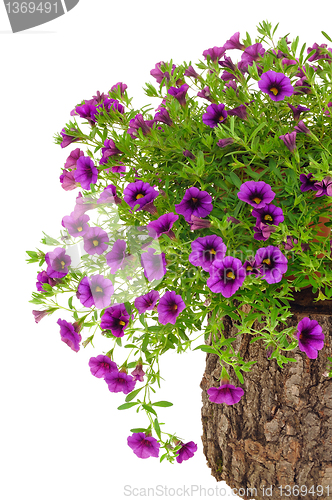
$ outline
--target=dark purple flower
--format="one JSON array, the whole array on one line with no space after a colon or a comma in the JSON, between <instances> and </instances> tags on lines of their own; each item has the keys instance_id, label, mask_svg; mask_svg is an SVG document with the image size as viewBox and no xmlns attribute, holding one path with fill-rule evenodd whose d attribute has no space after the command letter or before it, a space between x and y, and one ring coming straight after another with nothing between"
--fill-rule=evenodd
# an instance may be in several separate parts
<instances>
[{"instance_id":1,"label":"dark purple flower","mask_svg":"<svg viewBox=\"0 0 332 500\"><path fill-rule=\"evenodd\" d=\"M287 148L292 152L296 149L296 131L293 131L293 132L283 135L279 136L279 139L283 139L282 140Z\"/></svg>"},{"instance_id":2,"label":"dark purple flower","mask_svg":"<svg viewBox=\"0 0 332 500\"><path fill-rule=\"evenodd\" d=\"M315 44L314 42L313 47L309 47L307 50L307 54L308 54L312 51L315 50L315 53L307 60L311 62L312 62L316 60L323 59L331 59L331 56L328 54L321 54L321 50L319 49L326 48L327 46L327 44L323 44L319 45L316 43Z\"/></svg>"},{"instance_id":3,"label":"dark purple flower","mask_svg":"<svg viewBox=\"0 0 332 500\"><path fill-rule=\"evenodd\" d=\"M106 258L107 264L111 269L111 274L115 274L118 269L123 269L129 264L130 258L130 254L126 254L126 241L124 240L118 239L114 244L111 251L106 254Z\"/></svg>"},{"instance_id":4,"label":"dark purple flower","mask_svg":"<svg viewBox=\"0 0 332 500\"><path fill-rule=\"evenodd\" d=\"M147 252L141 254L141 264L144 269L144 274L146 278L147 278L149 282L153 281L154 279L158 280L162 278L166 273L166 264L165 253L155 254L156 250L150 247Z\"/></svg>"},{"instance_id":5,"label":"dark purple flower","mask_svg":"<svg viewBox=\"0 0 332 500\"><path fill-rule=\"evenodd\" d=\"M105 101L97 106L97 110L100 114L103 110L104 107L105 109L105 110L109 112L112 111L117 111L123 115L125 110L123 105L119 103L119 101L115 99L110 98L106 98Z\"/></svg>"},{"instance_id":6,"label":"dark purple flower","mask_svg":"<svg viewBox=\"0 0 332 500\"><path fill-rule=\"evenodd\" d=\"M310 190L317 191L317 186L316 188L315 184L317 181L313 178L313 174L311 173L307 174L309 175L301 174L300 175L300 180L302 184L301 183L300 190L303 192L309 191Z\"/></svg>"},{"instance_id":7,"label":"dark purple flower","mask_svg":"<svg viewBox=\"0 0 332 500\"><path fill-rule=\"evenodd\" d=\"M192 251L190 254L188 259L191 264L195 266L201 266L205 271L210 272L212 264L215 260L223 260L225 257L227 248L223 241L221 237L214 235L210 235L203 237L199 237L191 243L191 247Z\"/></svg>"},{"instance_id":8,"label":"dark purple flower","mask_svg":"<svg viewBox=\"0 0 332 500\"><path fill-rule=\"evenodd\" d=\"M231 73L227 72L229 71L224 71L220 77L223 81L231 81L236 79L236 76Z\"/></svg>"},{"instance_id":9,"label":"dark purple flower","mask_svg":"<svg viewBox=\"0 0 332 500\"><path fill-rule=\"evenodd\" d=\"M86 119L90 124L90 125L94 125L96 121L96 116L97 112L96 105L90 104L85 104L81 106L76 106L75 110L78 115L82 118Z\"/></svg>"},{"instance_id":10,"label":"dark purple flower","mask_svg":"<svg viewBox=\"0 0 332 500\"><path fill-rule=\"evenodd\" d=\"M227 115L230 116L237 116L242 119L245 120L247 119L247 115L246 106L244 105L240 105L232 109L227 110Z\"/></svg>"},{"instance_id":11,"label":"dark purple flower","mask_svg":"<svg viewBox=\"0 0 332 500\"><path fill-rule=\"evenodd\" d=\"M212 198L209 193L205 191L201 191L196 187L189 187L186 191L184 196L180 204L175 204L175 208L177 213L182 214L187 222L191 222L191 215L194 215L198 217L203 217L207 216L211 212L213 208L212 203Z\"/></svg>"},{"instance_id":12,"label":"dark purple flower","mask_svg":"<svg viewBox=\"0 0 332 500\"><path fill-rule=\"evenodd\" d=\"M230 57L225 56L224 59L224 61L219 61L218 64L222 67L228 68L234 72L236 71L236 67L234 63L232 61Z\"/></svg>"},{"instance_id":13,"label":"dark purple flower","mask_svg":"<svg viewBox=\"0 0 332 500\"><path fill-rule=\"evenodd\" d=\"M175 291L166 291L164 295L160 298L159 303L157 307L158 315L159 313L158 319L159 323L165 325L169 323L175 325L177 317L186 307L186 305L182 299L181 295L176 295Z\"/></svg>"},{"instance_id":14,"label":"dark purple flower","mask_svg":"<svg viewBox=\"0 0 332 500\"><path fill-rule=\"evenodd\" d=\"M188 150L184 150L183 153L184 156L194 160L197 158Z\"/></svg>"},{"instance_id":15,"label":"dark purple flower","mask_svg":"<svg viewBox=\"0 0 332 500\"><path fill-rule=\"evenodd\" d=\"M135 117L130 120L129 125L127 132L130 135L132 139L134 139L138 137L138 130L141 129L142 133L144 136L148 134L151 130L152 127L155 122L154 120L144 120L143 115L138 113Z\"/></svg>"},{"instance_id":16,"label":"dark purple flower","mask_svg":"<svg viewBox=\"0 0 332 500\"><path fill-rule=\"evenodd\" d=\"M311 86L307 80L304 77L295 82L294 89L296 90L293 95L310 94L311 92Z\"/></svg>"},{"instance_id":17,"label":"dark purple flower","mask_svg":"<svg viewBox=\"0 0 332 500\"><path fill-rule=\"evenodd\" d=\"M185 71L184 74L184 76L193 77L191 78L199 79L200 77L200 75L194 70L193 66L190 65Z\"/></svg>"},{"instance_id":18,"label":"dark purple flower","mask_svg":"<svg viewBox=\"0 0 332 500\"><path fill-rule=\"evenodd\" d=\"M139 458L145 459L151 457L159 457L159 451L160 445L156 439L141 432L137 433L134 433L126 439L129 446Z\"/></svg>"},{"instance_id":19,"label":"dark purple flower","mask_svg":"<svg viewBox=\"0 0 332 500\"><path fill-rule=\"evenodd\" d=\"M194 456L194 454L197 450L197 444L196 444L192 441L189 442L185 444L181 443L181 448L175 453L177 454L176 461L181 464L184 460L188 460L190 458Z\"/></svg>"},{"instance_id":20,"label":"dark purple flower","mask_svg":"<svg viewBox=\"0 0 332 500\"><path fill-rule=\"evenodd\" d=\"M124 372L119 372L114 370L109 373L105 375L104 379L107 384L110 392L116 392L114 393L123 392L125 395L133 391L135 387L136 381L129 375Z\"/></svg>"},{"instance_id":21,"label":"dark purple flower","mask_svg":"<svg viewBox=\"0 0 332 500\"><path fill-rule=\"evenodd\" d=\"M204 49L203 55L206 60L208 55L211 59L214 62L218 61L222 56L225 52L227 50L223 47L219 47L213 46L215 47L205 50Z\"/></svg>"},{"instance_id":22,"label":"dark purple flower","mask_svg":"<svg viewBox=\"0 0 332 500\"><path fill-rule=\"evenodd\" d=\"M161 234L165 234L172 239L176 238L173 231L172 232L172 227L175 221L180 217L172 212L171 213L167 213L161 216L156 220L148 223L147 227L149 231L149 236L155 239L160 238Z\"/></svg>"},{"instance_id":23,"label":"dark purple flower","mask_svg":"<svg viewBox=\"0 0 332 500\"><path fill-rule=\"evenodd\" d=\"M306 126L302 120L301 119L295 127L294 126L294 131L299 133L303 133L309 135L311 133L309 129Z\"/></svg>"},{"instance_id":24,"label":"dark purple flower","mask_svg":"<svg viewBox=\"0 0 332 500\"><path fill-rule=\"evenodd\" d=\"M242 263L239 259L229 256L220 261L219 259L213 262L209 271L210 277L207 281L207 285L213 293L221 293L224 297L228 298L235 294L236 292L242 285L246 276L246 272L243 268Z\"/></svg>"},{"instance_id":25,"label":"dark purple flower","mask_svg":"<svg viewBox=\"0 0 332 500\"><path fill-rule=\"evenodd\" d=\"M256 208L262 208L273 200L275 196L275 194L272 190L270 185L265 183L264 181L247 181L241 185L239 193L237 195L239 199L247 203Z\"/></svg>"},{"instance_id":26,"label":"dark purple flower","mask_svg":"<svg viewBox=\"0 0 332 500\"><path fill-rule=\"evenodd\" d=\"M53 251L45 254L45 261L48 266L47 271L47 275L51 278L62 278L67 275L69 271L67 266L71 264L71 257L65 253L65 248L58 247Z\"/></svg>"},{"instance_id":27,"label":"dark purple flower","mask_svg":"<svg viewBox=\"0 0 332 500\"><path fill-rule=\"evenodd\" d=\"M156 79L159 84L162 82L163 78L167 78L166 79L168 82L170 80L170 76L168 71L163 72L161 69L161 65L165 65L166 64L162 61L158 62L160 63L156 63L155 68L150 71L150 74ZM172 70L171 74L173 75L176 65L173 64L172 66Z\"/></svg>"},{"instance_id":28,"label":"dark purple flower","mask_svg":"<svg viewBox=\"0 0 332 500\"><path fill-rule=\"evenodd\" d=\"M222 147L222 148L227 146L233 143L234 141L234 139L230 138L224 138L226 139L221 139L217 142L217 146Z\"/></svg>"},{"instance_id":29,"label":"dark purple flower","mask_svg":"<svg viewBox=\"0 0 332 500\"><path fill-rule=\"evenodd\" d=\"M114 141L111 139L106 139L104 142L104 148L102 148L102 157L100 161L100 165L106 164L109 156L114 156L120 154L121 152L115 145Z\"/></svg>"},{"instance_id":30,"label":"dark purple flower","mask_svg":"<svg viewBox=\"0 0 332 500\"><path fill-rule=\"evenodd\" d=\"M136 298L134 304L140 314L144 314L145 312L149 310L153 310L156 304L159 299L159 292L155 290L152 290L146 294Z\"/></svg>"},{"instance_id":31,"label":"dark purple flower","mask_svg":"<svg viewBox=\"0 0 332 500\"><path fill-rule=\"evenodd\" d=\"M301 113L303 112L310 111L310 108L307 108L303 106L299 105L296 107L289 103L286 104L289 106L293 113L294 120L299 120L300 116Z\"/></svg>"},{"instance_id":32,"label":"dark purple flower","mask_svg":"<svg viewBox=\"0 0 332 500\"><path fill-rule=\"evenodd\" d=\"M261 222L257 222L255 227L253 228L255 233L254 235L254 239L260 241L266 241L270 236L272 232L275 232L276 228Z\"/></svg>"},{"instance_id":33,"label":"dark purple flower","mask_svg":"<svg viewBox=\"0 0 332 500\"><path fill-rule=\"evenodd\" d=\"M45 292L45 290L43 288L43 284L47 283L48 284L52 287L53 287L56 285L56 281L48 276L47 272L46 271L42 271L38 273L37 278L38 281L36 283L37 290L40 292Z\"/></svg>"},{"instance_id":34,"label":"dark purple flower","mask_svg":"<svg viewBox=\"0 0 332 500\"><path fill-rule=\"evenodd\" d=\"M73 351L77 352L81 349L79 343L82 339L82 338L79 332L79 328L77 323L72 324L64 320L58 319L57 323L60 327L61 340L67 344Z\"/></svg>"},{"instance_id":35,"label":"dark purple flower","mask_svg":"<svg viewBox=\"0 0 332 500\"><path fill-rule=\"evenodd\" d=\"M240 224L241 222L241 221L237 219L232 216L228 216L230 217L227 217L227 222L231 222L235 224Z\"/></svg>"},{"instance_id":36,"label":"dark purple flower","mask_svg":"<svg viewBox=\"0 0 332 500\"><path fill-rule=\"evenodd\" d=\"M212 128L216 127L219 123L221 123L225 121L227 117L227 111L223 108L225 108L225 104L211 104L206 108L206 112L202 115L202 121L207 125Z\"/></svg>"},{"instance_id":37,"label":"dark purple flower","mask_svg":"<svg viewBox=\"0 0 332 500\"><path fill-rule=\"evenodd\" d=\"M149 183L145 183L139 180L133 183L127 185L123 192L124 197L124 201L133 209L135 205L139 205L138 211L144 209L144 206L151 202L158 196L159 192L154 189Z\"/></svg>"},{"instance_id":38,"label":"dark purple flower","mask_svg":"<svg viewBox=\"0 0 332 500\"><path fill-rule=\"evenodd\" d=\"M266 247L258 249L255 256L255 260L256 264L260 269L261 277L265 280L270 284L277 283L281 281L284 273L287 271L288 265L288 260L277 247L271 245Z\"/></svg>"},{"instance_id":39,"label":"dark purple flower","mask_svg":"<svg viewBox=\"0 0 332 500\"><path fill-rule=\"evenodd\" d=\"M120 173L120 177L121 176L125 175L121 172L126 172L126 166L121 162L119 162L119 165L114 166L109 169L109 168L105 169L105 173L106 171L108 174L110 169L113 173Z\"/></svg>"},{"instance_id":40,"label":"dark purple flower","mask_svg":"<svg viewBox=\"0 0 332 500\"><path fill-rule=\"evenodd\" d=\"M116 337L120 337L124 336L124 329L129 325L130 316L127 311L123 302L119 304L116 304L107 308L104 313L101 319L100 327L104 330L110 330L112 334Z\"/></svg>"},{"instance_id":41,"label":"dark purple flower","mask_svg":"<svg viewBox=\"0 0 332 500\"><path fill-rule=\"evenodd\" d=\"M287 242L282 242L283 245L286 251L288 251L294 248L294 243L297 244L298 240L296 239L292 240L294 239L290 236L287 236L286 241Z\"/></svg>"},{"instance_id":42,"label":"dark purple flower","mask_svg":"<svg viewBox=\"0 0 332 500\"><path fill-rule=\"evenodd\" d=\"M321 181L317 182L315 182L314 186L316 189L316 197L320 197L324 195L328 196L332 196L332 177L328 176Z\"/></svg>"},{"instance_id":43,"label":"dark purple flower","mask_svg":"<svg viewBox=\"0 0 332 500\"><path fill-rule=\"evenodd\" d=\"M290 96L294 94L294 89L291 84L290 79L282 73L278 73L270 70L261 75L261 79L258 83L259 88L270 96L273 101L279 101L283 100L286 96Z\"/></svg>"},{"instance_id":44,"label":"dark purple flower","mask_svg":"<svg viewBox=\"0 0 332 500\"><path fill-rule=\"evenodd\" d=\"M77 161L77 167L74 173L75 181L80 183L83 189L89 190L91 188L91 184L96 184L98 177L98 171L90 157L81 156Z\"/></svg>"},{"instance_id":45,"label":"dark purple flower","mask_svg":"<svg viewBox=\"0 0 332 500\"><path fill-rule=\"evenodd\" d=\"M282 209L272 204L269 204L262 208L256 208L252 211L252 215L256 218L256 224L262 223L264 224L277 226L284 221L284 217Z\"/></svg>"},{"instance_id":46,"label":"dark purple flower","mask_svg":"<svg viewBox=\"0 0 332 500\"><path fill-rule=\"evenodd\" d=\"M34 316L35 322L38 323L46 316L52 312L51 310L46 310L48 309L41 311L33 310L32 313Z\"/></svg>"},{"instance_id":47,"label":"dark purple flower","mask_svg":"<svg viewBox=\"0 0 332 500\"><path fill-rule=\"evenodd\" d=\"M84 250L90 255L96 254L100 255L108 248L106 243L110 241L109 240L107 233L100 228L101 227L95 226L97 227L90 227L84 236Z\"/></svg>"},{"instance_id":48,"label":"dark purple flower","mask_svg":"<svg viewBox=\"0 0 332 500\"><path fill-rule=\"evenodd\" d=\"M262 56L264 55L265 51L261 43L257 43L252 45L245 48L242 54L241 59L242 62L246 63L246 65L251 65L253 61L259 61Z\"/></svg>"},{"instance_id":49,"label":"dark purple flower","mask_svg":"<svg viewBox=\"0 0 332 500\"><path fill-rule=\"evenodd\" d=\"M144 372L141 364L137 364L135 368L131 373L131 375L135 381L139 381L143 383L144 379L145 372Z\"/></svg>"},{"instance_id":50,"label":"dark purple flower","mask_svg":"<svg viewBox=\"0 0 332 500\"><path fill-rule=\"evenodd\" d=\"M242 50L245 49L245 46L239 42L240 33L238 32L237 32L228 40L227 40L223 47L227 50L236 49Z\"/></svg>"},{"instance_id":51,"label":"dark purple flower","mask_svg":"<svg viewBox=\"0 0 332 500\"><path fill-rule=\"evenodd\" d=\"M307 317L305 317L298 323L297 327L296 336L299 342L299 349L303 352L305 352L309 359L316 359L318 354L318 350L321 350L324 346L324 342L325 336L323 332L321 327L316 320L311 320Z\"/></svg>"},{"instance_id":52,"label":"dark purple flower","mask_svg":"<svg viewBox=\"0 0 332 500\"><path fill-rule=\"evenodd\" d=\"M217 388L216 387L212 387L207 390L207 394L209 395L209 399L210 401L218 404L225 403L228 405L233 405L239 402L244 393L243 389L228 383L226 383Z\"/></svg>"},{"instance_id":53,"label":"dark purple flower","mask_svg":"<svg viewBox=\"0 0 332 500\"><path fill-rule=\"evenodd\" d=\"M117 92L119 89L122 95L128 87L127 85L121 82L117 82L116 84L111 87L110 92Z\"/></svg>"},{"instance_id":54,"label":"dark purple flower","mask_svg":"<svg viewBox=\"0 0 332 500\"><path fill-rule=\"evenodd\" d=\"M60 176L60 181L61 185L64 190L69 191L74 189L79 186L79 183L75 181L75 174L74 176L75 171L69 171L63 168L63 172Z\"/></svg>"},{"instance_id":55,"label":"dark purple flower","mask_svg":"<svg viewBox=\"0 0 332 500\"><path fill-rule=\"evenodd\" d=\"M254 258L250 258L244 262L243 267L246 273L246 275L259 275L259 269L256 265L255 259Z\"/></svg>"},{"instance_id":56,"label":"dark purple flower","mask_svg":"<svg viewBox=\"0 0 332 500\"><path fill-rule=\"evenodd\" d=\"M73 212L68 216L63 217L62 222L62 226L66 228L71 236L75 237L84 236L89 228L87 223L90 219L89 215L83 214L77 217L75 213Z\"/></svg>"},{"instance_id":57,"label":"dark purple flower","mask_svg":"<svg viewBox=\"0 0 332 500\"><path fill-rule=\"evenodd\" d=\"M64 148L68 146L70 144L74 142L76 142L80 140L80 138L74 137L66 134L65 128L64 127L60 133L60 134L63 138L62 142L61 143L61 147ZM75 128L71 128L70 131L74 132L78 132Z\"/></svg>"},{"instance_id":58,"label":"dark purple flower","mask_svg":"<svg viewBox=\"0 0 332 500\"><path fill-rule=\"evenodd\" d=\"M82 151L78 148L76 148L76 149L72 151L67 159L65 164L64 167L66 169L73 167L76 167L77 160L82 156L84 156L84 152Z\"/></svg>"},{"instance_id":59,"label":"dark purple flower","mask_svg":"<svg viewBox=\"0 0 332 500\"><path fill-rule=\"evenodd\" d=\"M171 126L173 123L168 112L165 108L161 108L159 112L155 113L154 120L157 122L161 122Z\"/></svg>"},{"instance_id":60,"label":"dark purple flower","mask_svg":"<svg viewBox=\"0 0 332 500\"><path fill-rule=\"evenodd\" d=\"M102 309L110 305L111 299L110 299L114 292L114 288L112 282L101 275L95 275L90 277L84 277L80 282L78 286L78 290L79 298L80 302L86 307L90 307L94 306L98 309Z\"/></svg>"},{"instance_id":61,"label":"dark purple flower","mask_svg":"<svg viewBox=\"0 0 332 500\"><path fill-rule=\"evenodd\" d=\"M111 361L110 357L105 355L99 355L96 357L91 357L89 361L89 364L90 370L92 374L93 375L98 378L104 378L106 374L107 374L113 371L118 371L117 366L115 362Z\"/></svg>"},{"instance_id":62,"label":"dark purple flower","mask_svg":"<svg viewBox=\"0 0 332 500\"><path fill-rule=\"evenodd\" d=\"M207 101L212 101L211 97L210 96L210 88L207 86L205 86L202 90L197 93L197 97L198 96L202 98L209 100Z\"/></svg>"},{"instance_id":63,"label":"dark purple flower","mask_svg":"<svg viewBox=\"0 0 332 500\"><path fill-rule=\"evenodd\" d=\"M111 184L106 187L100 195L97 201L98 204L102 203L105 204L113 204L111 203L119 204L123 201L122 200L121 198L117 196L116 192L116 188L117 187L112 184Z\"/></svg>"},{"instance_id":64,"label":"dark purple flower","mask_svg":"<svg viewBox=\"0 0 332 500\"><path fill-rule=\"evenodd\" d=\"M330 112L331 111L327 110L324 111L325 108L322 108L324 112L324 115L330 116ZM331 101L327 104L328 108L332 107L332 103Z\"/></svg>"},{"instance_id":65,"label":"dark purple flower","mask_svg":"<svg viewBox=\"0 0 332 500\"><path fill-rule=\"evenodd\" d=\"M204 228L208 228L211 226L211 222L208 220L197 217L193 215L191 215L191 220L187 222L189 222L190 228L191 230L195 230Z\"/></svg>"},{"instance_id":66,"label":"dark purple flower","mask_svg":"<svg viewBox=\"0 0 332 500\"><path fill-rule=\"evenodd\" d=\"M187 92L189 88L189 85L185 84L182 85L182 86L178 88L175 87L171 87L168 89L168 93L177 99L181 106L185 106L186 105L186 101L185 97Z\"/></svg>"}]
</instances>

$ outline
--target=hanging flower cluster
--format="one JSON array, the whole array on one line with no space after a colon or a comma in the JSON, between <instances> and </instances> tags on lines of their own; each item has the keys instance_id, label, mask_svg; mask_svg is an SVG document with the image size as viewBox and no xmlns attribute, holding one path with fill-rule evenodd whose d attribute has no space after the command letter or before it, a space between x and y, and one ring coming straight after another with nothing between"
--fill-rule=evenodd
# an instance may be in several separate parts
<instances>
[{"instance_id":1,"label":"hanging flower cluster","mask_svg":"<svg viewBox=\"0 0 332 500\"><path fill-rule=\"evenodd\" d=\"M63 229L58 240L45 235L41 243L54 248L47 251L28 251L29 261L46 267L38 271L32 302L44 308L33 312L35 323L61 309L72 312L73 322L58 318L61 340L76 353L98 341L97 331L110 342L110 350L90 357L89 366L92 376L105 380L108 392L126 395L120 411L133 407L147 416L147 426L132 429L126 444L141 459L154 457L180 463L193 457L198 445L166 431L158 416L158 408L173 406L169 401L156 401L153 385L160 382L159 356L169 350L184 351L195 345L193 338L203 334L206 342L194 348L219 356L221 371L217 384L206 391L212 404L234 405L247 395L234 381L244 384L242 373L250 370L251 365L231 349L233 339L225 339L220 330L222 317L229 314L240 334L249 332L261 340L269 355L280 366L293 360L282 353L297 349L312 361L319 357L325 341L322 328L315 320L305 316L296 327L285 328L285 320L292 315L290 301L294 292L310 286L316 300L332 299L332 240L331 236L332 158L330 99L332 48L315 43L297 54L298 38L292 44L284 37L274 44L270 23L261 22L258 32L273 43L270 47L235 33L223 45L202 50L203 60L194 65L158 62L149 73L159 86L148 83L145 92L149 97L158 99L153 113L133 108L125 83L119 81L106 93L100 93L77 104L70 114L71 120L55 138L62 149L79 142L84 150L73 149L65 161L59 183L66 192L80 188L72 212L58 217ZM56 300L65 291L71 294L66 308ZM93 329L92 335L81 341L85 328ZM251 310L243 314L243 305ZM92 220L97 211L98 223Z\"/></svg>"}]
</instances>

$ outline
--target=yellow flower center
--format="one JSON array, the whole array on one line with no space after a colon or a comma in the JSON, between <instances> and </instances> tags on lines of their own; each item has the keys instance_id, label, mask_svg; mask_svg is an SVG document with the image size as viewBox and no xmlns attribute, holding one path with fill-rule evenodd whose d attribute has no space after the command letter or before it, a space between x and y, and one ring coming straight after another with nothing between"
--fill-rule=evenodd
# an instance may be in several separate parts
<instances>
[{"instance_id":1,"label":"yellow flower center","mask_svg":"<svg viewBox=\"0 0 332 500\"><path fill-rule=\"evenodd\" d=\"M77 227L77 231L81 232L83 229L81 226L79 227Z\"/></svg>"},{"instance_id":2,"label":"yellow flower center","mask_svg":"<svg viewBox=\"0 0 332 500\"><path fill-rule=\"evenodd\" d=\"M192 200L195 204L197 202L197 198L192 198Z\"/></svg>"},{"instance_id":3,"label":"yellow flower center","mask_svg":"<svg viewBox=\"0 0 332 500\"><path fill-rule=\"evenodd\" d=\"M63 270L65 266L65 262L63 261L61 261L61 267Z\"/></svg>"},{"instance_id":4,"label":"yellow flower center","mask_svg":"<svg viewBox=\"0 0 332 500\"><path fill-rule=\"evenodd\" d=\"M97 286L95 290L97 292L102 292L103 290L101 287Z\"/></svg>"},{"instance_id":5,"label":"yellow flower center","mask_svg":"<svg viewBox=\"0 0 332 500\"><path fill-rule=\"evenodd\" d=\"M119 322L120 325L124 326L125 324L125 322L121 320Z\"/></svg>"},{"instance_id":6,"label":"yellow flower center","mask_svg":"<svg viewBox=\"0 0 332 500\"><path fill-rule=\"evenodd\" d=\"M99 242L98 240L93 240L92 242L94 246L98 246Z\"/></svg>"},{"instance_id":7,"label":"yellow flower center","mask_svg":"<svg viewBox=\"0 0 332 500\"><path fill-rule=\"evenodd\" d=\"M173 310L176 311L178 307L175 303L173 306Z\"/></svg>"},{"instance_id":8,"label":"yellow flower center","mask_svg":"<svg viewBox=\"0 0 332 500\"><path fill-rule=\"evenodd\" d=\"M269 221L273 221L273 217L272 219L271 215L267 214L264 216L264 220Z\"/></svg>"},{"instance_id":9,"label":"yellow flower center","mask_svg":"<svg viewBox=\"0 0 332 500\"><path fill-rule=\"evenodd\" d=\"M271 92L275 95L277 95L279 91L277 88L273 87L271 89L270 87L270 92Z\"/></svg>"},{"instance_id":10,"label":"yellow flower center","mask_svg":"<svg viewBox=\"0 0 332 500\"><path fill-rule=\"evenodd\" d=\"M213 248L211 249L210 250L210 254L216 254L216 252Z\"/></svg>"},{"instance_id":11,"label":"yellow flower center","mask_svg":"<svg viewBox=\"0 0 332 500\"><path fill-rule=\"evenodd\" d=\"M230 271L226 273L227 278L234 279L235 279L235 276L233 272L231 271Z\"/></svg>"},{"instance_id":12,"label":"yellow flower center","mask_svg":"<svg viewBox=\"0 0 332 500\"><path fill-rule=\"evenodd\" d=\"M252 271L253 269L253 267L249 265L246 267L247 272L248 271Z\"/></svg>"},{"instance_id":13,"label":"yellow flower center","mask_svg":"<svg viewBox=\"0 0 332 500\"><path fill-rule=\"evenodd\" d=\"M263 260L263 263L267 264L268 266L271 265L271 260L268 258L267 258Z\"/></svg>"},{"instance_id":14,"label":"yellow flower center","mask_svg":"<svg viewBox=\"0 0 332 500\"><path fill-rule=\"evenodd\" d=\"M144 195L142 194L138 194L136 197L136 199L139 199L144 197Z\"/></svg>"},{"instance_id":15,"label":"yellow flower center","mask_svg":"<svg viewBox=\"0 0 332 500\"><path fill-rule=\"evenodd\" d=\"M256 197L252 199L254 200L253 201L257 204L261 203L262 200L260 198Z\"/></svg>"}]
</instances>

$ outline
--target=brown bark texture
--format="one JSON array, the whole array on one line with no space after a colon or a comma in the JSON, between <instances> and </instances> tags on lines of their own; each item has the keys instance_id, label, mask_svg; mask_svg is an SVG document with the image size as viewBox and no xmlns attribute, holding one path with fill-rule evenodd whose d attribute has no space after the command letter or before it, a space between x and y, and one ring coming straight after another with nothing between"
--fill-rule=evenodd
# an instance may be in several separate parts
<instances>
[{"instance_id":1,"label":"brown bark texture","mask_svg":"<svg viewBox=\"0 0 332 500\"><path fill-rule=\"evenodd\" d=\"M232 369L228 370L231 384L244 389L244 394L239 403L231 406L210 402L206 390L213 386L218 387L221 366L217 355L207 354L205 372L201 383L203 404L202 409L203 433L202 437L204 453L213 476L219 481L225 481L242 498L260 500L285 498L311 500L318 498L332 500L332 379L327 377L328 357L332 357L332 300L315 302L310 289L295 294L296 300L292 309L293 315L288 321L288 326L296 326L301 319L306 316L320 324L325 335L325 344L314 361L297 348L282 354L297 360L279 367L275 359L269 360L261 339L250 344L252 336L247 334L238 337L231 346L247 361L258 360L247 373L243 372L244 384L240 383ZM225 327L223 333L226 338L236 337L237 330L229 316L220 319ZM298 495L295 485L301 488ZM254 328L263 327L254 323ZM293 489L285 488L288 484Z\"/></svg>"}]
</instances>

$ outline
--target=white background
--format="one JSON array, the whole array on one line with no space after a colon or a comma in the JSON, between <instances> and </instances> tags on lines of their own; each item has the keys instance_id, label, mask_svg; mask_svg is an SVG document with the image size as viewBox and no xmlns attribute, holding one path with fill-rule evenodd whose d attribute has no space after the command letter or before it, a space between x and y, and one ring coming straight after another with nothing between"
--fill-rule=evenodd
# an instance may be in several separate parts
<instances>
[{"instance_id":1,"label":"white background","mask_svg":"<svg viewBox=\"0 0 332 500\"><path fill-rule=\"evenodd\" d=\"M35 324L31 311L37 307L28 303L35 288L38 266L25 264L25 250L36 250L43 232L58 237L62 217L72 211L77 191L65 192L58 183L61 170L72 148L62 149L53 143L53 134L61 130L74 106L84 98L89 99L97 90L107 92L118 80L126 83L135 108L151 102L141 91L146 81L156 82L149 73L158 61L172 59L175 64L203 59L202 50L222 45L237 31L244 37L247 30L255 40L257 24L263 20L280 24L276 36L300 37L300 45L327 42L319 32L323 30L332 35L330 1L319 1L319 8L296 1L221 1L197 2L180 0L163 2L142 0L138 1L80 0L79 5L67 14L47 24L25 32L12 34L4 5L0 5L1 80L1 177L2 183L1 224L2 314L1 337L1 470L0 497L6 500L124 499L124 486L143 488L165 485L169 488L198 485L204 488L226 487L211 476L202 451L201 436L201 391L199 387L205 364L205 355L197 351L179 356L167 354L161 365L165 381L157 398L173 401L174 407L159 410L160 421L166 422L166 429L198 444L198 452L189 461L173 465L151 458L144 460L137 458L126 443L130 428L146 425L145 414L137 415L133 409L121 412L116 409L124 401L124 394L110 394L105 382L90 375L88 359L108 349L104 339L96 339L94 351L90 345L76 354L60 341L59 326L55 323L59 317L71 321L69 313L54 314ZM232 51L231 55L236 61L238 52ZM160 101L154 99L152 103L157 107Z\"/></svg>"}]
</instances>

